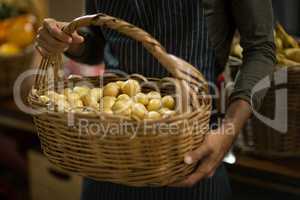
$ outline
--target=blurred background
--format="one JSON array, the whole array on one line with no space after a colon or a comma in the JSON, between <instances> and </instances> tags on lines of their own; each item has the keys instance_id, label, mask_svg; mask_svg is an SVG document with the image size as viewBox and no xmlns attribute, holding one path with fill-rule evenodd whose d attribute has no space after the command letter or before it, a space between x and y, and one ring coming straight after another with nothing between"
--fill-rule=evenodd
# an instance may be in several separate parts
<instances>
[{"instance_id":1,"label":"blurred background","mask_svg":"<svg viewBox=\"0 0 300 200\"><path fill-rule=\"evenodd\" d=\"M40 55L34 51L33 44L36 30L44 17L51 17L63 21L68 21L83 14L83 0L0 0L0 90L0 200L63 200L67 199L78 200L80 196L81 178L62 171L49 163L41 153L40 144L34 128L31 117L21 112L16 106L12 98L13 84L19 74L29 68L36 68L40 61ZM225 159L233 190L233 199L280 199L293 200L300 199L300 143L299 116L296 125L290 125L291 131L287 134L278 136L278 134L253 119L249 123L241 135L232 154ZM290 35L296 39L300 34L300 0L273 0L275 17L275 22L279 22ZM104 69L102 65L91 68L66 59L64 61L67 74L97 75L102 73ZM234 79L237 68L240 64L240 53L233 53L232 58L224 72L220 75L219 80L220 85ZM22 98L25 99L32 84L32 79L28 79L21 89L23 93ZM300 75L288 80L293 85L300 85ZM292 109L289 115L298 116L300 108ZM300 96L295 96L297 90L292 90L296 92L291 95L296 102ZM9 20L4 20L6 15L11 15ZM300 74L300 71L294 71L290 74ZM267 105L263 109L268 112ZM269 101L274 103L274 99L269 99Z\"/></svg>"},{"instance_id":2,"label":"blurred background","mask_svg":"<svg viewBox=\"0 0 300 200\"><path fill-rule=\"evenodd\" d=\"M288 32L294 35L300 35L300 22L299 24L300 14L299 10L300 8L300 1L296 0L284 0L286 1L278 0L273 0L273 5L274 9L275 19L284 25Z\"/></svg>"}]
</instances>

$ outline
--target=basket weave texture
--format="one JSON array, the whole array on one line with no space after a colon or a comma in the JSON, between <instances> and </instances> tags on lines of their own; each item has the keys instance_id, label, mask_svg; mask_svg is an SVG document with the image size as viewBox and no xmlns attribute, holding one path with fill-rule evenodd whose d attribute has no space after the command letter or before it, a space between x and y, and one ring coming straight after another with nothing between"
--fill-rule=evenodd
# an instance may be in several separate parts
<instances>
[{"instance_id":1,"label":"basket weave texture","mask_svg":"<svg viewBox=\"0 0 300 200\"><path fill-rule=\"evenodd\" d=\"M45 72L48 68L54 68L54 78L55 82L60 78L59 73L61 66L61 55L48 57L43 59L39 69L40 74L36 78L35 86L28 98L31 106L36 110L45 110L45 112L34 115L34 120L44 153L51 162L62 169L87 177L102 181L106 181L133 186L163 186L181 180L192 172L195 165L184 165L183 158L186 153L200 146L209 130L209 125L211 105L211 99L208 94L207 83L203 76L197 69L186 62L167 53L161 45L146 32L126 22L104 14L98 14L78 18L65 27L64 31L69 34L80 27L90 25L107 27L117 31L142 43L145 48L168 70L172 77L162 79L144 78L140 75L133 75L129 77L139 80L141 83L154 82L159 86L161 94L177 94L178 114L169 118L151 121L138 121L124 117L112 115L97 111L90 113L76 113L72 115L74 122L72 126L68 122L71 113L65 113L46 110L44 105L39 101L38 96L44 93L49 86L47 81L50 75ZM105 75L101 77L91 77L68 79L65 84L75 83L84 80L95 85L101 80L104 84L109 82L128 79L123 77ZM93 127L107 127L108 133L91 134ZM125 131L121 129L116 130L112 127L117 124L130 126L129 130ZM80 129L79 123L84 120L89 129ZM143 87L144 92L150 91L148 87ZM156 129L163 126L168 127L164 129Z\"/></svg>"},{"instance_id":2,"label":"basket weave texture","mask_svg":"<svg viewBox=\"0 0 300 200\"><path fill-rule=\"evenodd\" d=\"M15 56L5 57L0 57L0 97L7 97L12 95L13 93L13 88L15 81L19 75L27 69L28 69L33 59L34 51L32 47L28 47L25 51L20 54Z\"/></svg>"},{"instance_id":3,"label":"basket weave texture","mask_svg":"<svg viewBox=\"0 0 300 200\"><path fill-rule=\"evenodd\" d=\"M286 68L287 72L288 78L287 84L276 87L276 86L271 87L266 96L260 112L262 115L274 120L276 101L283 99L275 99L275 90L287 89L288 97L287 108L288 113L287 118L288 128L287 133L282 133L273 129L273 128L268 126L255 117L250 121L248 125L243 132L242 148L247 151L263 157L272 158L295 157L300 157L300 106L300 67L298 66Z\"/></svg>"}]
</instances>

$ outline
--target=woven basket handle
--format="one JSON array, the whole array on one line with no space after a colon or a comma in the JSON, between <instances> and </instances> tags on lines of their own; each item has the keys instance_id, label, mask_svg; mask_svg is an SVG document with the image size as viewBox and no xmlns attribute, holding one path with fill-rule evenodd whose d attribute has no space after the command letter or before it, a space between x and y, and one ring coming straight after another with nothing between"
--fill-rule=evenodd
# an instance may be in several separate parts
<instances>
[{"instance_id":1,"label":"woven basket handle","mask_svg":"<svg viewBox=\"0 0 300 200\"><path fill-rule=\"evenodd\" d=\"M202 94L208 94L208 85L202 73L190 64L183 60L173 55L167 53L165 49L161 45L161 44L145 31L125 21L100 13L101 14L89 15L77 18L64 27L63 31L68 34L71 34L81 27L88 26L103 26L117 31L127 36L140 42L178 82L177 87L177 92L181 98L179 107L182 112L186 112L191 111L190 102L194 108L199 108L200 104L198 100L198 95L201 91ZM61 89L62 86L57 83L61 83L63 79L62 70L62 55L54 55L52 56L43 58L38 70L39 70L35 80L34 88L38 91L48 88L52 84L48 84L51 79L55 90L55 88ZM49 68L51 65L53 70L52 74L46 72Z\"/></svg>"},{"instance_id":2,"label":"woven basket handle","mask_svg":"<svg viewBox=\"0 0 300 200\"><path fill-rule=\"evenodd\" d=\"M160 43L145 31L129 23L119 19L100 13L101 14L90 15L84 16L76 19L70 23L63 29L67 34L71 34L80 27L93 25L94 26L101 26L109 28L117 31L121 33L142 43L145 48L151 53L170 74L174 77L180 80L184 80L195 85L200 89L206 93L208 93L207 83L203 75L194 67L181 59L167 53Z\"/></svg>"}]
</instances>

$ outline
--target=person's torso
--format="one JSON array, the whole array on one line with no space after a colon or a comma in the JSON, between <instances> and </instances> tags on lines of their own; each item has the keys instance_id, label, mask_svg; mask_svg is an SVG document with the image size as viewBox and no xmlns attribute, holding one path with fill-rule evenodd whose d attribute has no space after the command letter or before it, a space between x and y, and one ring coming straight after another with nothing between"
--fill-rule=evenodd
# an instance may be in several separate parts
<instances>
[{"instance_id":1,"label":"person's torso","mask_svg":"<svg viewBox=\"0 0 300 200\"><path fill-rule=\"evenodd\" d=\"M206 77L210 81L215 81L216 72L215 65L215 53L214 44L209 39L209 33L207 19L210 15L205 10L203 6L203 2L198 0L163 0L165 1L157 0L146 1L140 0L130 0L126 1L114 0L107 1L103 0L98 0L96 3L97 11L102 12L120 18L133 24L145 30L160 42L166 49L168 53L173 54L184 59L199 69ZM119 69L127 73L140 73L149 76L166 76L167 74L161 65L138 43L129 38L109 29L102 29L103 34L107 42L105 60L108 68ZM212 10L212 4L208 4L204 2L205 7Z\"/></svg>"},{"instance_id":2,"label":"person's torso","mask_svg":"<svg viewBox=\"0 0 300 200\"><path fill-rule=\"evenodd\" d=\"M208 81L215 82L216 70L215 66L216 60L214 45L209 39L207 16L201 0L112 0L108 1L104 0L97 0L97 11L120 18L133 24L145 30L160 42L165 47L168 52L186 60L200 70L205 76ZM86 179L83 186L83 192L82 199L95 199L95 196L102 199L182 199L187 198L192 200L197 199L217 200L222 199L226 199L230 193L230 189L227 177L226 172L219 167L212 178L203 180L191 188L173 188L169 187L153 188L140 188L128 187L120 185L94 181ZM149 77L156 76L161 77L167 75L166 71L159 64L140 44L114 31L106 29L102 29L103 35L107 42L105 53L105 60L107 67L115 69L119 69L127 73L139 73Z\"/></svg>"}]
</instances>

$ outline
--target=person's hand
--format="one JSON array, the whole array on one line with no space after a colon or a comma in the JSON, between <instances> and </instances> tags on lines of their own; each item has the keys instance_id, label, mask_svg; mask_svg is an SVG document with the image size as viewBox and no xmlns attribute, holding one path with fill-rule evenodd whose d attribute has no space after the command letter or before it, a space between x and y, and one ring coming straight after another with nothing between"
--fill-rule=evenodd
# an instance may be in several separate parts
<instances>
[{"instance_id":1,"label":"person's hand","mask_svg":"<svg viewBox=\"0 0 300 200\"><path fill-rule=\"evenodd\" d=\"M69 35L63 32L62 29L68 23L55 21L54 19L45 19L42 26L39 28L36 41L36 46L40 53L44 56L49 56L55 54L62 53L68 50L74 51L79 50L79 46L84 42L84 38L81 36L76 32L75 32L71 35Z\"/></svg>"},{"instance_id":2,"label":"person's hand","mask_svg":"<svg viewBox=\"0 0 300 200\"><path fill-rule=\"evenodd\" d=\"M184 159L185 163L190 165L191 164L200 162L198 167L193 174L189 176L181 182L172 184L171 187L191 187L203 179L206 178L212 177L228 151L229 151L236 137L233 125L231 127L230 123L226 123L220 128L209 132L205 140L198 149L194 151L187 154Z\"/></svg>"},{"instance_id":3,"label":"person's hand","mask_svg":"<svg viewBox=\"0 0 300 200\"><path fill-rule=\"evenodd\" d=\"M218 129L210 131L206 137L204 141L199 148L194 151L189 153L185 156L184 160L186 164L191 164L200 162L200 164L193 174L187 177L186 179L179 183L172 184L171 187L190 187L194 185L203 179L206 178L212 177L228 151L229 151L240 131L247 121L251 115L252 111L251 107L249 103L241 99L239 99L231 103L227 111L225 119L222 124Z\"/></svg>"}]
</instances>

